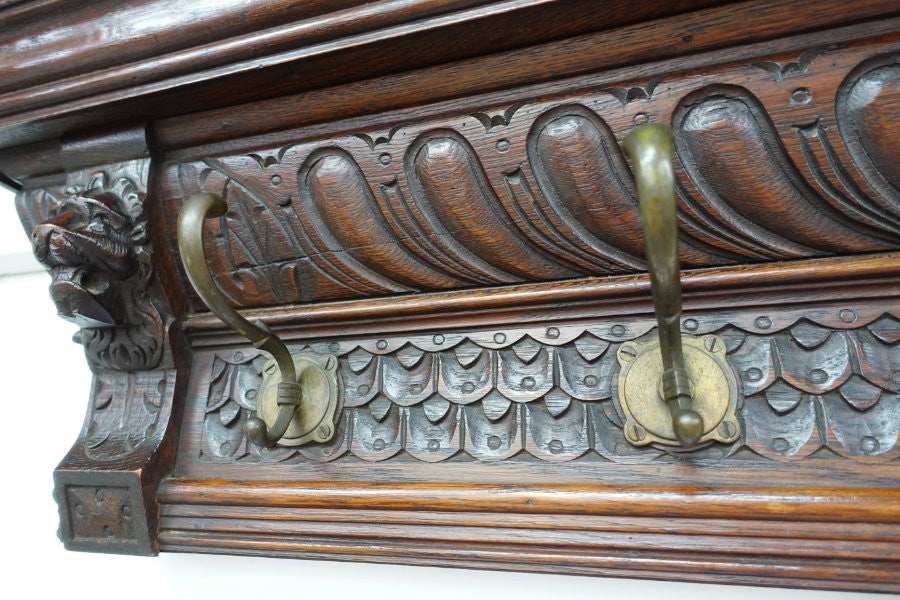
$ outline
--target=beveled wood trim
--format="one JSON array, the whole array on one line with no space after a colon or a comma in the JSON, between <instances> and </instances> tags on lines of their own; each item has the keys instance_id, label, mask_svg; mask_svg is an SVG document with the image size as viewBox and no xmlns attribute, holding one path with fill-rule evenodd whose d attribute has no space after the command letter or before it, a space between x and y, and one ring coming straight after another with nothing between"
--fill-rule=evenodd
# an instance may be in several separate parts
<instances>
[{"instance_id":1,"label":"beveled wood trim","mask_svg":"<svg viewBox=\"0 0 900 600\"><path fill-rule=\"evenodd\" d=\"M484 324L490 311L503 311L492 320L515 318L509 312L551 305L557 309L571 303L584 311L586 303L609 302L610 308L604 312L593 305L591 314L638 314L651 310L649 276L643 274L444 292L416 294L404 296L286 306L239 311L245 318L262 320L272 327L282 327L340 323L345 334L347 324L354 321L378 321L383 329L388 319L402 331L433 324L426 319L437 316L446 327L452 324L448 319L455 314L468 314L468 322ZM776 294L784 295L782 302L794 301L791 290L805 291L815 286L820 300L842 297L848 293L862 298L894 294L890 287L876 282L900 278L900 251L872 255L835 257L758 265L733 266L685 271L682 276L685 310L718 303L725 297L730 305L752 303L777 304ZM194 337L229 331L218 318L208 313L189 316L184 322L186 331ZM772 290L773 297L764 298L766 290ZM854 285L848 289L846 281L853 281ZM866 282L876 283L868 288Z\"/></svg>"},{"instance_id":2,"label":"beveled wood trim","mask_svg":"<svg viewBox=\"0 0 900 600\"><path fill-rule=\"evenodd\" d=\"M449 103L454 99L591 73L627 66L623 73L605 73L599 80L579 81L578 86L606 84L636 76L633 65L664 60L669 70L684 68L680 61L708 66L734 60L734 53L726 51L713 59L691 60L693 55L751 43L753 48L741 50L744 59L756 49L767 54L791 49L792 37L812 31L825 44L896 31L897 25L890 17L896 13L896 6L881 0L870 0L854 4L854 17L848 21L846 6L838 0L786 2L775 0L755 0L720 6L556 41L383 77L352 82L271 99L248 102L240 107L241 118L234 118L234 108L213 109L196 114L160 119L155 130L161 146L169 150L213 143L363 115L382 113L433 102ZM819 30L847 26L843 35L826 35ZM517 102L535 95L518 89L515 95ZM858 31L850 25L870 19L877 19Z\"/></svg>"},{"instance_id":3,"label":"beveled wood trim","mask_svg":"<svg viewBox=\"0 0 900 600\"><path fill-rule=\"evenodd\" d=\"M888 592L900 590L895 573L900 563L900 531L896 524L897 514L887 515L877 508L875 522L840 521L865 504L859 491L831 492L808 490L745 490L726 501L733 490L611 488L602 486L557 487L541 486L346 486L167 480L160 488L160 542L161 550L329 559L696 581ZM896 504L896 493L881 497L881 506ZM740 505L744 492L758 500L753 505ZM807 509L814 519L800 517ZM759 508L772 518L763 520Z\"/></svg>"},{"instance_id":4,"label":"beveled wood trim","mask_svg":"<svg viewBox=\"0 0 900 600\"><path fill-rule=\"evenodd\" d=\"M463 512L510 512L521 514L622 515L650 517L768 519L779 517L799 520L822 521L900 523L900 490L867 488L854 489L716 488L666 486L657 487L520 485L400 483L292 483L265 481L178 480L170 479L162 483L158 492L162 502L267 507L312 508L341 508L351 510L429 510Z\"/></svg>"}]
</instances>

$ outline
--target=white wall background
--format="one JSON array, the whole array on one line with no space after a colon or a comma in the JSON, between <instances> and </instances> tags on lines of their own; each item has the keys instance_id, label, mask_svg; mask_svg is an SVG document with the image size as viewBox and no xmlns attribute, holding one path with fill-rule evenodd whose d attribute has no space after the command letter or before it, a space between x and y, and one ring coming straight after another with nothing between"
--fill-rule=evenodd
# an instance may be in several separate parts
<instances>
[{"instance_id":1,"label":"white wall background","mask_svg":"<svg viewBox=\"0 0 900 600\"><path fill-rule=\"evenodd\" d=\"M164 553L154 558L66 552L56 537L58 514L52 495L52 471L79 434L88 399L90 376L81 348L70 340L76 326L55 317L55 309L47 292L49 277L30 256L30 246L14 212L12 193L0 187L0 330L3 334L4 425L0 431L0 471L6 484L0 500L0 531L2 535L3 597L53 598L78 599L120 595L131 600L189 598L193 600L260 599L263 593L287 599L314 596L325 598L464 600L595 599L605 597L680 600L746 600L753 599L848 600L873 597L857 594L550 575L335 562Z\"/></svg>"}]
</instances>

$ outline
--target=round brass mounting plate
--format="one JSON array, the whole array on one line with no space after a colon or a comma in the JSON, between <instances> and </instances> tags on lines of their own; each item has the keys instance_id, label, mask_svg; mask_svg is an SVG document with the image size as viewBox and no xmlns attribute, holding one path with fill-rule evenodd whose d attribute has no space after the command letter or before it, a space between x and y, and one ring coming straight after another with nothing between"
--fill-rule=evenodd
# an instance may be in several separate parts
<instances>
[{"instance_id":1,"label":"round brass mounting plate","mask_svg":"<svg viewBox=\"0 0 900 600\"><path fill-rule=\"evenodd\" d=\"M298 446L312 442L327 442L333 437L335 430L334 420L338 401L338 387L336 374L338 359L332 355L305 352L292 355L299 382L302 388L302 400L285 434L277 443L281 446ZM281 380L280 372L274 360L270 359L263 366L263 380L260 388L257 414L266 424L270 428L274 425L278 411L277 396L277 387Z\"/></svg>"},{"instance_id":2,"label":"round brass mounting plate","mask_svg":"<svg viewBox=\"0 0 900 600\"><path fill-rule=\"evenodd\" d=\"M681 445L674 434L671 412L661 394L659 386L663 370L659 341L655 339L647 342L627 342L622 344L617 353L620 370L618 378L616 404L624 420L624 435L632 445L641 446L653 443L675 446ZM703 433L698 443L713 441L728 443L735 441L740 433L736 412L738 395L736 377L725 357L725 342L715 334L698 337L683 335L682 340L685 365L693 387L692 407L702 416L704 427Z\"/></svg>"}]
</instances>

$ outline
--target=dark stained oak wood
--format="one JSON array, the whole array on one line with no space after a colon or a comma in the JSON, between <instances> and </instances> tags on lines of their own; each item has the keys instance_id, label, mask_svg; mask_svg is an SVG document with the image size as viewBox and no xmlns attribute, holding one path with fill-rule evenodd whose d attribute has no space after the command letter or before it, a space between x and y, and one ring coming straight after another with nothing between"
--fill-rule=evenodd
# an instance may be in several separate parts
<instances>
[{"instance_id":1,"label":"dark stained oak wood","mask_svg":"<svg viewBox=\"0 0 900 600\"><path fill-rule=\"evenodd\" d=\"M900 593L900 197L897 165L900 11L889 1L686 0L668 3L539 0L344 0L227 2L0 0L0 181L16 186L19 217L51 279L50 293L61 316L76 322L94 380L83 431L55 473L63 542L71 549L142 554L177 551L315 558ZM628 444L616 400L619 345L657 335L634 187L620 141L644 121L673 127L684 304L682 334L720 337L738 385L738 440L689 450ZM245 317L268 324L290 348L334 355L338 380L336 434L330 442L263 450L250 443L242 427L256 409L265 355L209 314L188 283L178 252L174 223L186 197L199 191L221 194L230 211L206 225L208 262L225 296Z\"/></svg>"}]
</instances>

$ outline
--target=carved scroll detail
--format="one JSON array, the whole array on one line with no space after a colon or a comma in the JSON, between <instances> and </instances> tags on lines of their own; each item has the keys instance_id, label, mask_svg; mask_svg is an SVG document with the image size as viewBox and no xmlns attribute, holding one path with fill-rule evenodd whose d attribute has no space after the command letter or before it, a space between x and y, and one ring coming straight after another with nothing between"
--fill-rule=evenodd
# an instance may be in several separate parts
<instances>
[{"instance_id":1,"label":"carved scroll detail","mask_svg":"<svg viewBox=\"0 0 900 600\"><path fill-rule=\"evenodd\" d=\"M245 307L548 280L643 270L642 243L630 173L617 145L633 125L650 119L672 123L678 149L680 252L683 265L696 267L897 249L900 224L895 162L896 57L891 54L872 58L870 50L823 48L749 64L726 66L709 75L651 74L591 93L560 95L559 99L494 107L477 107L425 122L393 125L380 131L171 165L163 179L168 223L174 224L179 199L202 190L226 195L231 210L213 229L207 252L220 284L235 303Z\"/></svg>"}]
</instances>

